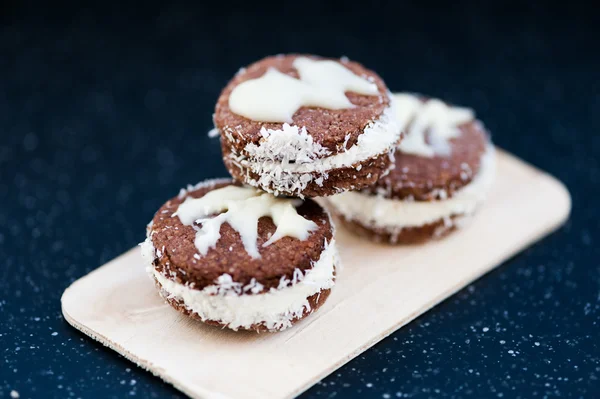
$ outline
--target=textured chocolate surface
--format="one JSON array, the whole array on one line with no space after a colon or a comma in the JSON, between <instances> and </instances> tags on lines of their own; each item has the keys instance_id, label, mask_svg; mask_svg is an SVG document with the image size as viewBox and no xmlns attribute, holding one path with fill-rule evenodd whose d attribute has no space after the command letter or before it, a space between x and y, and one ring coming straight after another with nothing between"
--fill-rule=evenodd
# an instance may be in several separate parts
<instances>
[{"instance_id":1,"label":"textured chocolate surface","mask_svg":"<svg viewBox=\"0 0 600 399\"><path fill-rule=\"evenodd\" d=\"M367 226L355 220L349 220L338 214L337 220L339 220L345 229L353 233L376 242L401 245L418 244L423 243L432 239L439 239L444 237L459 227L460 223L467 219L463 216L453 216L446 221L441 219L432 223L417 227L407 227L400 229L389 229Z\"/></svg>"},{"instance_id":2,"label":"textured chocolate surface","mask_svg":"<svg viewBox=\"0 0 600 399\"><path fill-rule=\"evenodd\" d=\"M315 201L307 200L297 208L299 214L317 224L318 229L310 233L309 237L304 241L286 236L266 247L262 247L276 228L271 218L263 217L259 219L257 246L262 257L258 259L251 258L246 251L237 232L226 222L220 228L221 236L214 247L208 250L207 254L198 258L198 252L194 244L196 232L192 226L183 225L178 217L171 217L185 198L174 197L162 206L154 216L152 228L152 242L155 248L161 251L162 256L155 260L155 267L165 275L180 283L195 283L194 289L201 289L209 285L213 285L218 277L225 273L231 275L233 281L246 285L254 278L266 288L278 287L281 277L292 278L295 269L306 270L311 268L313 262L318 260L325 247L325 241L330 242L333 235L333 228L328 215ZM211 190L233 184L223 181L191 191L188 195L195 198L201 197Z\"/></svg>"},{"instance_id":3,"label":"textured chocolate surface","mask_svg":"<svg viewBox=\"0 0 600 399\"><path fill-rule=\"evenodd\" d=\"M406 154L399 151L395 153L395 166L387 175L365 191L384 193L387 198L400 199L412 198L424 201L443 198L440 194L440 190L450 197L459 189L470 183L479 170L481 157L484 153L489 140L488 134L478 120L460 126L461 134L457 137L449 140L451 152L448 156L436 155L432 157L423 157L412 154Z\"/></svg>"},{"instance_id":4,"label":"textured chocolate surface","mask_svg":"<svg viewBox=\"0 0 600 399\"><path fill-rule=\"evenodd\" d=\"M372 80L378 87L379 95L369 96L350 92L346 93L347 97L356 106L348 109L337 110L309 107L300 108L293 116L293 125L306 127L308 134L312 136L315 142L320 144L330 150L331 154L335 154L353 146L368 124L374 120L378 119L389 105L390 101L388 90L383 81L378 75L355 62L343 61L343 65L356 74ZM262 127L269 129L281 129L283 123L269 123L251 120L232 112L229 107L229 97L233 89L244 81L261 77L270 68L275 68L288 75L298 78L298 73L292 64L297 57L302 56L294 54L268 57L257 62L240 71L228 84L223 90L217 102L214 117L215 124L221 133L222 140L227 141L239 153L243 153L245 146L249 143L258 144L261 138L260 131ZM234 140L230 140L225 133L230 132ZM325 59L320 57L309 56L316 59Z\"/></svg>"},{"instance_id":5,"label":"textured chocolate surface","mask_svg":"<svg viewBox=\"0 0 600 399\"><path fill-rule=\"evenodd\" d=\"M405 154L398 150L395 154L395 165L388 174L371 186L363 191L367 194L382 195L387 198L398 200L433 201L451 197L458 190L471 182L480 169L481 158L484 153L489 142L488 135L479 121L474 121L460 126L461 134L457 137L449 140L451 152L448 156L436 155L432 157L424 157L412 154ZM453 215L449 220L440 219L434 222L420 226L387 229L365 225L356 220L349 220L340 215L344 225L351 231L375 241L396 244L409 244L420 243L433 238L442 238L457 228L455 220L462 219L461 215Z\"/></svg>"},{"instance_id":6,"label":"textured chocolate surface","mask_svg":"<svg viewBox=\"0 0 600 399\"><path fill-rule=\"evenodd\" d=\"M349 167L335 169L327 171L327 178L323 179L322 185L318 185L315 180L324 174L316 172L312 173L313 177L312 181L308 183L306 188L302 190L302 195L306 197L320 197L333 195L343 191L360 189L371 186L377 182L380 177L388 173L393 164L389 153L386 152L374 158L368 159ZM230 173L237 181L258 187L257 183L260 176L253 172L248 168L236 162L230 157L231 153L231 149L222 141L223 160L226 167ZM267 187L259 187L265 191L274 192L272 184ZM288 193L282 193L292 196L297 195L296 191Z\"/></svg>"}]
</instances>

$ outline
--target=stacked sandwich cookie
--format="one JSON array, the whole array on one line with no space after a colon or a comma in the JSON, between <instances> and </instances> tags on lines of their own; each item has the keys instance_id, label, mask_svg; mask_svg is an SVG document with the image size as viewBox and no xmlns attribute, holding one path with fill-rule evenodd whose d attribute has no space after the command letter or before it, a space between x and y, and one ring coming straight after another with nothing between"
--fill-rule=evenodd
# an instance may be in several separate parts
<instances>
[{"instance_id":1,"label":"stacked sandwich cookie","mask_svg":"<svg viewBox=\"0 0 600 399\"><path fill-rule=\"evenodd\" d=\"M207 181L185 190L162 206L148 227L147 238L142 247L144 256L150 264L149 271L162 295L171 306L192 317L207 323L231 328L261 331L275 331L287 328L322 305L333 287L337 257L332 225L328 214L312 200L298 201L278 198L250 187L242 186L227 179Z\"/></svg>"},{"instance_id":2,"label":"stacked sandwich cookie","mask_svg":"<svg viewBox=\"0 0 600 399\"><path fill-rule=\"evenodd\" d=\"M160 208L147 228L147 239L141 245L147 268L161 295L172 307L195 319L236 330L283 331L316 310L324 303L335 283L336 270L339 266L332 223L327 211L310 198L369 188L394 167L394 152L401 138L392 97L382 80L376 74L353 62L308 56L285 55L266 58L240 71L224 89L217 103L214 119L216 131L220 134L224 162L234 180L211 180L183 190Z\"/></svg>"},{"instance_id":3,"label":"stacked sandwich cookie","mask_svg":"<svg viewBox=\"0 0 600 399\"><path fill-rule=\"evenodd\" d=\"M221 92L214 114L215 132L220 138L224 164L233 178L206 181L184 189L160 208L147 228L147 239L141 244L148 271L163 298L175 309L203 322L236 330L280 331L290 327L322 306L333 288L339 266L333 225L328 212L313 198L323 197L322 202L352 231L378 241L393 243L413 243L441 237L457 227L481 205L492 185L495 166L494 149L487 133L470 109L451 106L439 100L406 93L392 95L379 76L357 63L344 59L336 60L307 55L282 55L266 58L240 70Z\"/></svg>"},{"instance_id":4,"label":"stacked sandwich cookie","mask_svg":"<svg viewBox=\"0 0 600 399\"><path fill-rule=\"evenodd\" d=\"M372 185L393 166L393 152L400 139L400 129L396 122L391 95L381 78L358 63L342 60L323 59L312 56L285 55L266 58L240 71L223 91L217 103L214 119L215 125L220 134L224 163L233 177L240 181L274 194L301 197L327 196L351 190L358 190Z\"/></svg>"},{"instance_id":5,"label":"stacked sandwich cookie","mask_svg":"<svg viewBox=\"0 0 600 399\"><path fill-rule=\"evenodd\" d=\"M393 243L414 243L442 237L459 226L473 214L485 199L493 183L495 171L495 159L494 148L482 124L476 119L472 110L448 105L441 101L405 93L395 94L396 119L405 135L395 154L395 165L391 172L373 185L359 192L350 192L327 198L331 209L350 230L377 241Z\"/></svg>"}]
</instances>

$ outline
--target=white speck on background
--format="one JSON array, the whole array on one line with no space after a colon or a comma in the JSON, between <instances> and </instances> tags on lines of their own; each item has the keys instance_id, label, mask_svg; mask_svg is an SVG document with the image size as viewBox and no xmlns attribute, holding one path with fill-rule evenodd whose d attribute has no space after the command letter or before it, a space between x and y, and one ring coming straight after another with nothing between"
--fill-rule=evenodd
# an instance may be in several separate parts
<instances>
[{"instance_id":1,"label":"white speck on background","mask_svg":"<svg viewBox=\"0 0 600 399\"><path fill-rule=\"evenodd\" d=\"M25 151L29 152L33 151L37 148L39 141L38 137L32 132L28 132L25 136L23 140L23 146L25 150Z\"/></svg>"}]
</instances>

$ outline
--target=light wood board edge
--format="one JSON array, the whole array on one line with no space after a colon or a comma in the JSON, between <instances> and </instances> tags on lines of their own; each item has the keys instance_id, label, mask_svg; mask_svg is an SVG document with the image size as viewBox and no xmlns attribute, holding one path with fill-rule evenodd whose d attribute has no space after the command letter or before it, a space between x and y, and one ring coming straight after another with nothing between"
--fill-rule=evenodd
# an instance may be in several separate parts
<instances>
[{"instance_id":1,"label":"light wood board edge","mask_svg":"<svg viewBox=\"0 0 600 399\"><path fill-rule=\"evenodd\" d=\"M66 322L88 336L120 354L143 369L148 371L185 394L193 398L208 398L214 396L210 391L198 392L192 391L172 377L164 370L155 366L151 363L140 359L126 349L112 341L108 338L91 330L73 318L64 307L64 300L69 292L79 281L91 277L102 267L106 266L139 249L135 247L120 255L107 263L75 281L64 291L61 297L61 309ZM417 318L456 293L469 284L474 282L499 265L490 265L471 278L466 279L460 283L442 292L423 309L416 311L405 320L395 325L349 354L342 361L335 363L329 368L320 373L316 381L321 380L366 350ZM500 149L497 149L499 156L510 158L528 168L532 169L539 174L539 177L551 181L557 190L556 194L561 200L561 212L557 214L553 223L536 235L532 236L520 246L513 249L507 256L505 262L532 244L556 230L568 220L572 206L572 201L568 190L564 184L552 176L514 156ZM290 397L294 397L301 394L314 385L315 381L308 381L306 384L293 391Z\"/></svg>"}]
</instances>

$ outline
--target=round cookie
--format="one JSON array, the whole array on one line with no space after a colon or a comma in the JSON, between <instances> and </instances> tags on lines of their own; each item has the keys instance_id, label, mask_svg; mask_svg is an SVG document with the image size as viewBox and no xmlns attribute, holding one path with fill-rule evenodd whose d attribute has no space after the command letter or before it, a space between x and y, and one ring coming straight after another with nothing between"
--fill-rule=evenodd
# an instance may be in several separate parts
<instances>
[{"instance_id":1,"label":"round cookie","mask_svg":"<svg viewBox=\"0 0 600 399\"><path fill-rule=\"evenodd\" d=\"M215 128L219 132L225 166L236 180L278 195L305 197L327 196L346 191L361 189L372 185L393 166L393 151L401 137L393 112L391 95L380 77L360 64L343 59L335 60L303 55L279 55L261 60L240 71L223 90L217 102L214 117Z\"/></svg>"},{"instance_id":2,"label":"round cookie","mask_svg":"<svg viewBox=\"0 0 600 399\"><path fill-rule=\"evenodd\" d=\"M487 132L470 109L449 106L438 100L403 93L394 95L398 121L405 131L405 138L396 151L394 168L374 185L359 192L345 193L326 199L330 208L348 229L359 234L381 242L408 244L442 237L458 227L471 216L485 199L493 183L495 172L495 152Z\"/></svg>"},{"instance_id":3,"label":"round cookie","mask_svg":"<svg viewBox=\"0 0 600 399\"><path fill-rule=\"evenodd\" d=\"M338 263L332 224L328 213L313 200L281 199L247 186L242 186L229 179L208 180L183 190L160 208L147 228L147 238L141 245L148 272L155 282L160 294L171 306L189 316L209 324L218 325L235 330L274 331L284 330L319 308L327 298L335 281L335 270Z\"/></svg>"}]
</instances>

